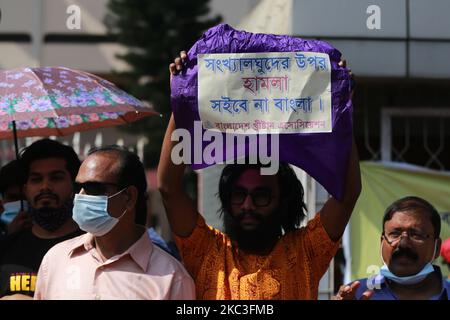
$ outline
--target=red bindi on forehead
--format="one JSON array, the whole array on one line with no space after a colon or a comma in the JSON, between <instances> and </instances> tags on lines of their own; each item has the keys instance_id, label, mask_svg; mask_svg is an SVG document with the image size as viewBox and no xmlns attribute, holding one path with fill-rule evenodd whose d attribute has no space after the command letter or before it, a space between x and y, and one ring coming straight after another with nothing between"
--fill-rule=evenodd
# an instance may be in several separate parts
<instances>
[{"instance_id":1,"label":"red bindi on forehead","mask_svg":"<svg viewBox=\"0 0 450 320\"><path fill-rule=\"evenodd\" d=\"M256 169L248 169L243 172L235 182L234 186L246 188L248 190L250 190L261 187L277 188L278 183L278 179L276 175L261 175L260 170L255 168Z\"/></svg>"}]
</instances>

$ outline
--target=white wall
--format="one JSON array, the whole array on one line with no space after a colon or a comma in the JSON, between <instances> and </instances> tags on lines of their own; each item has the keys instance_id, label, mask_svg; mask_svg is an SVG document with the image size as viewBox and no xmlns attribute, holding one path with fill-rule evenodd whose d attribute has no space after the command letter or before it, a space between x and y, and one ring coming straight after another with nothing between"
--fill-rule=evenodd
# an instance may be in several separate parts
<instances>
[{"instance_id":1,"label":"white wall","mask_svg":"<svg viewBox=\"0 0 450 320\"><path fill-rule=\"evenodd\" d=\"M0 8L2 12L2 15L0 23L0 32L22 32L31 33L34 27L33 15L38 9L39 5L39 1L21 0L0 0Z\"/></svg>"},{"instance_id":2,"label":"white wall","mask_svg":"<svg viewBox=\"0 0 450 320\"><path fill-rule=\"evenodd\" d=\"M327 40L326 41L339 50L347 61L349 66L355 74L359 76L388 77L402 77L406 76L406 42L398 41L375 41L361 40L357 41L349 40Z\"/></svg>"},{"instance_id":3,"label":"white wall","mask_svg":"<svg viewBox=\"0 0 450 320\"><path fill-rule=\"evenodd\" d=\"M260 1L258 0L210 0L211 15L219 14L223 17L223 22L229 24L234 27L236 27L244 16Z\"/></svg>"},{"instance_id":4,"label":"white wall","mask_svg":"<svg viewBox=\"0 0 450 320\"><path fill-rule=\"evenodd\" d=\"M410 18L411 24L410 33L411 37L418 38L441 38L450 39L450 1L446 0L410 0Z\"/></svg>"},{"instance_id":5,"label":"white wall","mask_svg":"<svg viewBox=\"0 0 450 320\"><path fill-rule=\"evenodd\" d=\"M293 34L301 36L332 36L384 38L389 37L406 37L406 9L405 0L298 0L294 0L293 13ZM381 8L381 30L370 30L367 28L366 21L369 14L366 13L368 6L375 4Z\"/></svg>"},{"instance_id":6,"label":"white wall","mask_svg":"<svg viewBox=\"0 0 450 320\"><path fill-rule=\"evenodd\" d=\"M450 78L450 65L448 61L450 54L450 1L446 0L337 0L291 0L295 3L292 18L293 34L302 37L317 37L328 42L337 48L348 61L351 68L357 76L379 77ZM367 28L366 22L371 14L365 12L370 4L380 6L381 30ZM407 26L409 16L409 37Z\"/></svg>"},{"instance_id":7,"label":"white wall","mask_svg":"<svg viewBox=\"0 0 450 320\"><path fill-rule=\"evenodd\" d=\"M45 19L43 24L45 32L50 33L65 33L69 34L73 33L82 34L105 34L107 30L103 22L103 18L108 11L107 6L108 0L44 0L44 13ZM68 7L72 5L76 5L80 8L81 18L81 30L71 30L66 27L66 21L70 14L66 12Z\"/></svg>"}]
</instances>

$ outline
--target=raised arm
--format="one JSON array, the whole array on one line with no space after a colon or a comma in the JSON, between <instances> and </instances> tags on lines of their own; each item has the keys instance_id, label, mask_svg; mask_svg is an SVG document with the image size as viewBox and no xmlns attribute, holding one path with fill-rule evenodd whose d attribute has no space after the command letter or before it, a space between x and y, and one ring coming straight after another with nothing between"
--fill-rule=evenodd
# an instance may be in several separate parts
<instances>
[{"instance_id":1,"label":"raised arm","mask_svg":"<svg viewBox=\"0 0 450 320\"><path fill-rule=\"evenodd\" d=\"M196 223L198 213L194 203L183 190L182 182L185 168L185 164L175 165L171 159L171 152L173 147L177 142L171 141L171 134L176 128L174 119L172 115L165 134L157 174L158 188L162 196L163 202L172 231L177 235L183 237L189 236L192 232Z\"/></svg>"},{"instance_id":2,"label":"raised arm","mask_svg":"<svg viewBox=\"0 0 450 320\"><path fill-rule=\"evenodd\" d=\"M158 167L158 188L161 194L172 231L178 236L182 237L186 237L190 235L194 229L198 212L193 202L183 190L183 177L185 166L184 164L176 165L172 162L170 155L172 151L173 146L177 143L170 140L172 133L175 129L175 122L172 115L165 135Z\"/></svg>"},{"instance_id":3,"label":"raised arm","mask_svg":"<svg viewBox=\"0 0 450 320\"><path fill-rule=\"evenodd\" d=\"M334 241L336 241L340 239L351 216L354 207L361 191L361 179L358 154L355 142L353 136L352 143L352 147L348 165L344 195L343 200L339 201L332 197L328 200L320 211L322 223L330 238ZM351 90L351 99L353 96L355 83L354 79L354 75L350 69L348 69L352 81ZM338 64L342 67L347 67L346 60L342 59Z\"/></svg>"},{"instance_id":4,"label":"raised arm","mask_svg":"<svg viewBox=\"0 0 450 320\"><path fill-rule=\"evenodd\" d=\"M353 138L351 152L348 164L344 196L341 202L332 197L328 200L320 211L322 223L330 238L334 241L336 241L340 239L350 218L355 204L361 191L361 181L359 165L359 160L356 145Z\"/></svg>"},{"instance_id":5,"label":"raised arm","mask_svg":"<svg viewBox=\"0 0 450 320\"><path fill-rule=\"evenodd\" d=\"M185 164L176 165L172 162L171 157L172 149L177 142L171 141L171 135L176 128L173 114L169 122L165 135L162 147L160 159L157 173L158 187L161 194L171 228L176 235L183 237L189 236L192 232L196 224L198 212L194 203L183 190L182 182L185 168ZM175 74L177 70L181 70L181 60L186 58L185 52L181 52L180 58L175 59L175 62L169 66L171 76Z\"/></svg>"}]
</instances>

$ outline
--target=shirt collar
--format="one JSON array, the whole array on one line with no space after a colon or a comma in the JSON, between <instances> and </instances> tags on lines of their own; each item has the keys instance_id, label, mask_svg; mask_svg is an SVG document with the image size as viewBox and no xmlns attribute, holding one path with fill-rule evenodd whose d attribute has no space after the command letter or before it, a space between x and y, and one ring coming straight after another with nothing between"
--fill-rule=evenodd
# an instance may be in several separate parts
<instances>
[{"instance_id":1,"label":"shirt collar","mask_svg":"<svg viewBox=\"0 0 450 320\"><path fill-rule=\"evenodd\" d=\"M153 245L149 235L146 230L142 235L139 240L134 243L123 255L128 252L132 258L140 267L144 271L148 270L148 266L153 249Z\"/></svg>"},{"instance_id":2,"label":"shirt collar","mask_svg":"<svg viewBox=\"0 0 450 320\"><path fill-rule=\"evenodd\" d=\"M85 233L85 234L75 239L75 240L71 246L68 253L68 256L71 257L77 252L84 249L84 251L89 251L92 247L93 249L93 238L92 234L88 233Z\"/></svg>"},{"instance_id":3,"label":"shirt collar","mask_svg":"<svg viewBox=\"0 0 450 320\"><path fill-rule=\"evenodd\" d=\"M129 255L142 270L145 271L147 270L150 259L153 249L153 245L151 240L147 231L145 231L139 239L124 252L111 258L106 262L110 262L112 260L116 261L127 255ZM70 248L68 254L70 258L78 252L82 251L87 252L94 249L94 237L91 233L87 233L77 239Z\"/></svg>"}]
</instances>

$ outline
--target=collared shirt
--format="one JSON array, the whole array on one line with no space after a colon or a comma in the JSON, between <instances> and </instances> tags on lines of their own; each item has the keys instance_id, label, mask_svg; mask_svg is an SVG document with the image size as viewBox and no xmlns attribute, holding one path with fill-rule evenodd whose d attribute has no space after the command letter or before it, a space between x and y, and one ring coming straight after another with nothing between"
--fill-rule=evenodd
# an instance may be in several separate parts
<instances>
[{"instance_id":1,"label":"collared shirt","mask_svg":"<svg viewBox=\"0 0 450 320\"><path fill-rule=\"evenodd\" d=\"M176 247L174 246L169 247L169 243L168 243L158 234L154 228L148 228L147 231L153 243L165 251L170 254L178 260L181 260L181 257L180 257Z\"/></svg>"},{"instance_id":2,"label":"collared shirt","mask_svg":"<svg viewBox=\"0 0 450 320\"><path fill-rule=\"evenodd\" d=\"M264 256L249 254L244 252L234 245L227 235L206 225L204 220L199 214L195 229L189 237L175 237L186 268L194 278L196 286L197 299L317 299L319 282L329 265L339 246L339 242L333 242L329 237L321 222L319 213L315 218L308 222L307 226L283 235L269 254Z\"/></svg>"},{"instance_id":3,"label":"collared shirt","mask_svg":"<svg viewBox=\"0 0 450 320\"><path fill-rule=\"evenodd\" d=\"M361 283L357 290L355 296L358 299L360 299L365 291L368 290L368 286L373 287L375 284L374 293L370 299L373 300L400 300L395 294L390 287L388 283L383 276L377 275L375 278L371 279L366 278L358 280ZM434 272L438 275L441 280L442 284L440 293L433 296L428 300L450 300L450 283L444 279L443 279L441 271L438 266L433 266L435 270ZM379 284L379 287L377 288L376 284Z\"/></svg>"},{"instance_id":4,"label":"collared shirt","mask_svg":"<svg viewBox=\"0 0 450 320\"><path fill-rule=\"evenodd\" d=\"M61 243L53 247L45 256L39 270L36 288L35 299L153 299L157 300L174 299L195 299L194 282L179 261L152 243L147 232L144 232L140 239L124 252L103 261L94 245L94 238L90 233Z\"/></svg>"}]
</instances>

